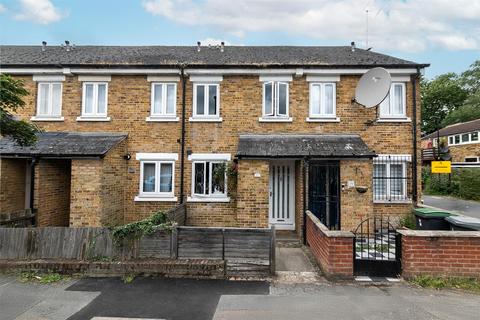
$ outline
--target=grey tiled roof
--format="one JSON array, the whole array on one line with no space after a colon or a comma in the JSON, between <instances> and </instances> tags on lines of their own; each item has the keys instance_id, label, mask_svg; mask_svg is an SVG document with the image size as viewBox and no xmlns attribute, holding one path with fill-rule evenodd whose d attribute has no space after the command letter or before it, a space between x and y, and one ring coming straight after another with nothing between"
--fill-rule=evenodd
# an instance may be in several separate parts
<instances>
[{"instance_id":1,"label":"grey tiled roof","mask_svg":"<svg viewBox=\"0 0 480 320\"><path fill-rule=\"evenodd\" d=\"M78 46L67 52L65 48L58 46L47 46L46 50L42 51L40 46L21 46L1 45L0 50L0 60L3 66L34 66L38 65L47 66L137 66L172 66L182 64L202 66L302 66L335 67L359 66L370 67L374 66L395 67L413 67L425 65L358 48L352 53L350 46L226 46L223 53L217 48L202 47L199 53L196 46Z\"/></svg>"},{"instance_id":2,"label":"grey tiled roof","mask_svg":"<svg viewBox=\"0 0 480 320\"><path fill-rule=\"evenodd\" d=\"M466 133L474 131L480 131L480 119L465 122L451 125L446 127L439 130L439 135L441 136L445 136L457 134ZM436 138L437 136L437 131L434 132L429 134L423 137L422 139Z\"/></svg>"},{"instance_id":3,"label":"grey tiled roof","mask_svg":"<svg viewBox=\"0 0 480 320\"><path fill-rule=\"evenodd\" d=\"M237 155L240 157L268 158L275 157L312 157L332 157L354 157L371 158L376 155L374 151L370 150L360 136L355 134L294 134L272 135L267 134L263 135L247 134L240 135Z\"/></svg>"},{"instance_id":4,"label":"grey tiled roof","mask_svg":"<svg viewBox=\"0 0 480 320\"><path fill-rule=\"evenodd\" d=\"M10 156L29 157L33 156L46 157L62 157L66 158L85 157L94 157L103 156L112 148L127 137L127 134L110 133L70 132L44 132L37 135L38 139L36 143L32 146L24 147L18 145L12 139L5 137L0 139L0 157L5 156Z\"/></svg>"}]
</instances>

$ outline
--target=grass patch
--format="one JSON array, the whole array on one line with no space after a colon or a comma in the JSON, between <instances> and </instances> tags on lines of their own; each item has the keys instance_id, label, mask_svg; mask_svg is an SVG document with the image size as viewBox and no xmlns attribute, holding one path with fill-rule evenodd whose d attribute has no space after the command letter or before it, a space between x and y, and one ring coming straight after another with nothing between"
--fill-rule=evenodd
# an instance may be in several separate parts
<instances>
[{"instance_id":1,"label":"grass patch","mask_svg":"<svg viewBox=\"0 0 480 320\"><path fill-rule=\"evenodd\" d=\"M410 280L410 282L424 288L443 289L459 289L474 292L480 294L480 279L472 278L447 278L428 276L418 276Z\"/></svg>"},{"instance_id":2,"label":"grass patch","mask_svg":"<svg viewBox=\"0 0 480 320\"><path fill-rule=\"evenodd\" d=\"M62 281L66 281L70 279L70 277L68 276L62 275L58 273L50 272L45 273L41 273L33 271L28 271L26 272L21 272L19 276L18 275L18 280L23 283L32 282L37 282L43 284L49 284Z\"/></svg>"}]
</instances>

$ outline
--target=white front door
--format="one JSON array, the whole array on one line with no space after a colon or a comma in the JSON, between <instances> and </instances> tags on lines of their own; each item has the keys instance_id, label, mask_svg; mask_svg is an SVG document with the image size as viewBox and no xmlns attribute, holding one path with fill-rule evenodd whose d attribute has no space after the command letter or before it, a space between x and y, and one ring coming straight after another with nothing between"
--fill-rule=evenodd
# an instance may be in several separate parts
<instances>
[{"instance_id":1,"label":"white front door","mask_svg":"<svg viewBox=\"0 0 480 320\"><path fill-rule=\"evenodd\" d=\"M274 224L277 229L291 230L295 230L295 167L293 161L288 162L272 161L270 165L269 208L269 223Z\"/></svg>"}]
</instances>

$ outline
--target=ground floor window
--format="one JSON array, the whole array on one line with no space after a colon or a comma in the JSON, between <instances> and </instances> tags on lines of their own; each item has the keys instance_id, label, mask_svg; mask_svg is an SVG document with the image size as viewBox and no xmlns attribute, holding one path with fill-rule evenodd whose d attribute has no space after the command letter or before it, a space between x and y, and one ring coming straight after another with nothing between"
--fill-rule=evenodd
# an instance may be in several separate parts
<instances>
[{"instance_id":1,"label":"ground floor window","mask_svg":"<svg viewBox=\"0 0 480 320\"><path fill-rule=\"evenodd\" d=\"M174 200L174 182L175 160L177 160L178 156L177 154L153 153L137 153L137 158L140 162L140 181L139 194L136 198L137 201L148 200L152 201L169 199Z\"/></svg>"},{"instance_id":2,"label":"ground floor window","mask_svg":"<svg viewBox=\"0 0 480 320\"><path fill-rule=\"evenodd\" d=\"M205 199L220 200L228 200L227 179L226 169L227 163L230 159L230 154L192 154L189 158L192 162L192 188L190 201Z\"/></svg>"},{"instance_id":3,"label":"ground floor window","mask_svg":"<svg viewBox=\"0 0 480 320\"><path fill-rule=\"evenodd\" d=\"M400 201L408 201L407 183L408 179L407 175L408 169L408 164L410 163L411 159L409 155L380 155L374 160L373 169L373 197L374 201L382 202L385 201L391 202Z\"/></svg>"}]
</instances>

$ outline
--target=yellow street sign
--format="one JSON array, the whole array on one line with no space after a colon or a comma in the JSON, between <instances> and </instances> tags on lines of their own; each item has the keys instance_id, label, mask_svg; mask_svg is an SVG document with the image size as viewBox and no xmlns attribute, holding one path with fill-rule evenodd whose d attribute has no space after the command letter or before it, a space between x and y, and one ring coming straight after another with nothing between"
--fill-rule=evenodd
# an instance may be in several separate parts
<instances>
[{"instance_id":1,"label":"yellow street sign","mask_svg":"<svg viewBox=\"0 0 480 320\"><path fill-rule=\"evenodd\" d=\"M451 161L432 161L431 164L431 172L434 173L439 173L450 174L451 172Z\"/></svg>"}]
</instances>

